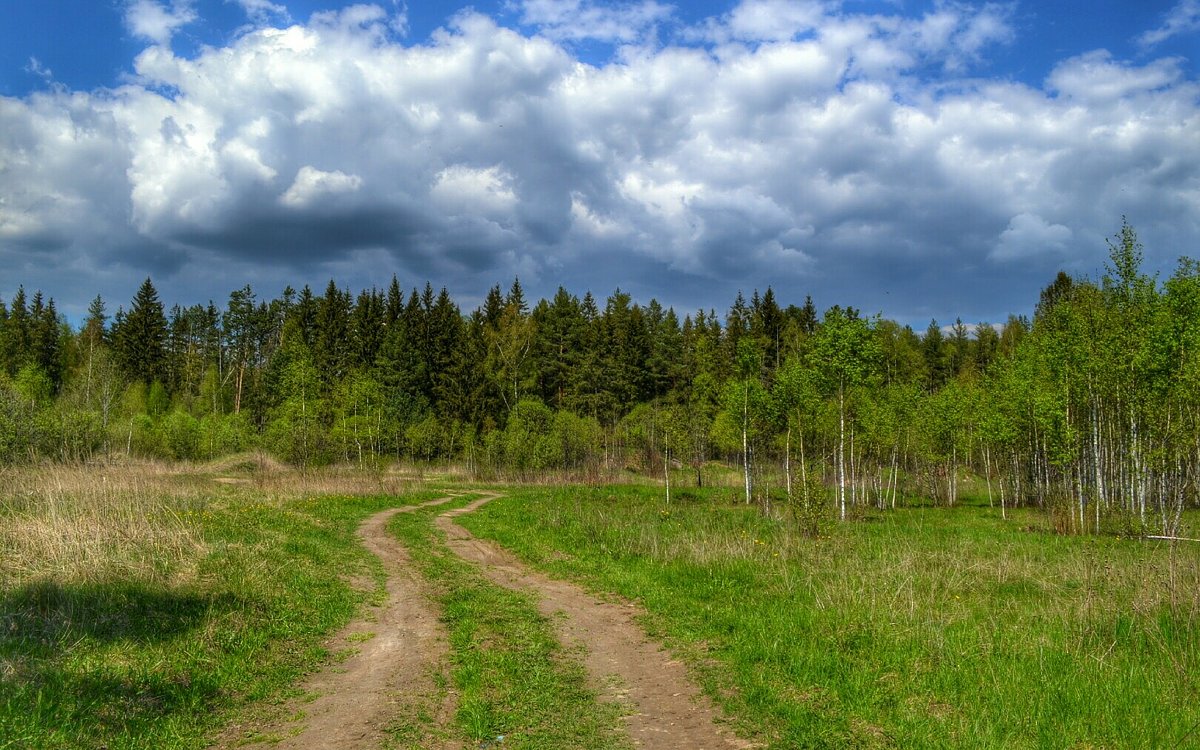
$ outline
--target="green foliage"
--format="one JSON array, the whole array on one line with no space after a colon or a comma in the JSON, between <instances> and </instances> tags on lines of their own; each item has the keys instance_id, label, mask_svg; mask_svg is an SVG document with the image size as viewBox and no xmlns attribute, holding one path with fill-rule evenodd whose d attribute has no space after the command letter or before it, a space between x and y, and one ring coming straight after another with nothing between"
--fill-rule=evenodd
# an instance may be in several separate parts
<instances>
[{"instance_id":1,"label":"green foliage","mask_svg":"<svg viewBox=\"0 0 1200 750\"><path fill-rule=\"evenodd\" d=\"M581 665L558 643L552 624L540 614L530 594L511 591L489 583L475 567L459 559L445 548L443 535L432 528L431 515L445 511L441 508L397 515L389 526L407 544L417 566L433 581L449 633L454 685L458 698L457 722L473 747L500 747L497 736L503 736L502 746L518 748L586 748L598 750L618 750L629 746L620 726L617 704L597 702Z\"/></svg>"},{"instance_id":2,"label":"green foliage","mask_svg":"<svg viewBox=\"0 0 1200 750\"><path fill-rule=\"evenodd\" d=\"M192 460L200 458L203 444L203 433L200 421L188 413L181 411L173 411L164 417L161 424L164 446L171 458Z\"/></svg>"},{"instance_id":3,"label":"green foliage","mask_svg":"<svg viewBox=\"0 0 1200 750\"><path fill-rule=\"evenodd\" d=\"M28 364L20 369L13 381L13 387L18 396L29 403L33 409L43 408L49 405L53 396L53 383L47 374L38 365Z\"/></svg>"},{"instance_id":4,"label":"green foliage","mask_svg":"<svg viewBox=\"0 0 1200 750\"><path fill-rule=\"evenodd\" d=\"M0 570L0 664L6 665L0 692L0 745L44 749L159 748L169 750L206 747L211 735L255 705L260 711L283 702L300 678L327 663L326 639L383 589L380 563L358 543L354 530L366 515L397 503L397 498L326 498L270 503L243 494L202 502L164 498L147 511L177 524L204 544L189 548L186 559L170 564L160 560L163 576L99 575L85 581L48 579L12 586L9 570ZM370 582L366 591L346 583L349 577ZM399 502L426 499L417 495Z\"/></svg>"},{"instance_id":5,"label":"green foliage","mask_svg":"<svg viewBox=\"0 0 1200 750\"><path fill-rule=\"evenodd\" d=\"M128 314L119 317L114 326L112 334L113 343L119 359L129 377L146 383L161 379L166 375L167 365L167 322L162 304L151 281L148 277L139 288L132 302Z\"/></svg>"},{"instance_id":6,"label":"green foliage","mask_svg":"<svg viewBox=\"0 0 1200 750\"><path fill-rule=\"evenodd\" d=\"M565 461L562 441L554 435L554 413L538 399L526 398L517 403L510 414L504 432L504 459L508 467L520 473L561 467Z\"/></svg>"},{"instance_id":7,"label":"green foliage","mask_svg":"<svg viewBox=\"0 0 1200 750\"><path fill-rule=\"evenodd\" d=\"M1068 538L1046 533L1044 519L1024 511L1015 524L1003 524L997 511L976 507L903 509L862 524L836 526L818 540L798 535L793 525L727 504L722 493L692 490L693 498L664 512L656 490L630 487L572 488L564 490L530 488L484 507L461 520L474 533L497 541L551 576L572 578L644 605L650 633L667 641L741 729L765 748L830 747L1170 747L1190 742L1200 708L1178 698L1195 692L1200 671L1200 564L1168 546L1127 540Z\"/></svg>"},{"instance_id":8,"label":"green foliage","mask_svg":"<svg viewBox=\"0 0 1200 750\"><path fill-rule=\"evenodd\" d=\"M364 465L383 457L466 461L471 470L527 476L544 471L604 473L633 469L667 484L671 468L687 466L692 484L705 484L705 469L740 464L745 492L769 506L773 488L806 487L808 467L837 492L838 508L885 507L921 494L949 504L958 500L958 483L979 476L1005 507L1070 500L1073 532L1100 530L1105 517L1133 513L1141 528L1177 533L1182 510L1200 501L1191 468L1199 462L1200 316L1197 262L1185 259L1163 286L1142 271L1143 248L1127 222L1109 243L1109 261L1099 284L1060 272L1043 291L1031 318L1011 315L1000 329L958 320L945 331L933 320L922 337L910 328L834 305L819 320L812 300L782 308L772 289L735 298L723 320L712 308L681 316L653 299L642 305L618 288L604 300L559 289L552 299L531 302L517 281L505 295L496 285L477 309L464 315L445 290L428 283L405 296L398 282L353 294L331 281L319 297L308 287L262 302L248 285L231 293L224 311L211 304L172 307L168 318L149 278L109 324L102 299L93 300L82 330L73 335L41 291L0 304L0 368L8 378L7 405L9 460L91 455L98 417L102 451L197 459L258 444L301 466L340 460Z\"/></svg>"},{"instance_id":9,"label":"green foliage","mask_svg":"<svg viewBox=\"0 0 1200 750\"><path fill-rule=\"evenodd\" d=\"M265 442L285 460L303 467L327 463L330 458L326 413L328 404L322 396L321 378L310 360L307 349L301 342L292 341L285 345L288 351L288 360L282 371L280 386L281 403L275 410L265 435Z\"/></svg>"}]
</instances>

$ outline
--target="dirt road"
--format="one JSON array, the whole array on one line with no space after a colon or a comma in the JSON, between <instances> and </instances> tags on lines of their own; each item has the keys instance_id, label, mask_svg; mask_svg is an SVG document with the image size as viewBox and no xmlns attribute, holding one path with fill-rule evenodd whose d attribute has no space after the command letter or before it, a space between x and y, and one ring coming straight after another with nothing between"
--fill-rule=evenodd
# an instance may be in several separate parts
<instances>
[{"instance_id":1,"label":"dirt road","mask_svg":"<svg viewBox=\"0 0 1200 750\"><path fill-rule=\"evenodd\" d=\"M476 564L489 580L512 589L537 591L540 611L555 622L560 640L568 648L582 651L591 686L605 700L615 701L626 708L625 720L634 745L649 750L710 750L752 747L717 723L720 716L708 698L689 679L684 665L673 658L661 645L649 639L634 619L637 611L634 605L600 601L574 584L550 578L523 565L510 553L490 542L477 539L453 520L501 496L489 492L466 506L439 515L437 525L446 533L451 550L461 557Z\"/></svg>"},{"instance_id":2,"label":"dirt road","mask_svg":"<svg viewBox=\"0 0 1200 750\"><path fill-rule=\"evenodd\" d=\"M422 730L414 745L431 750L458 750L464 746L449 739L454 708L452 695L438 694L434 673L447 665L446 635L423 582L399 541L385 532L387 522L394 514L454 501L453 495L419 505L384 511L365 520L358 533L364 545L383 562L387 575L387 601L338 635L330 649L334 652L355 645L359 650L345 661L316 674L302 686L305 696L317 696L307 703L298 700L287 712L292 718L249 731L243 726L232 726L218 741L219 748L269 746L286 750L375 750L383 745L387 728L403 724L408 718L433 717L433 726ZM486 492L467 506L438 515L435 524L445 532L451 551L477 566L485 577L501 586L538 593L540 611L554 622L560 640L570 652L581 653L591 686L603 700L619 703L634 746L648 750L724 750L753 747L720 725L718 711L690 680L684 667L659 644L650 640L634 620L638 610L631 604L599 601L578 586L532 571L508 552L465 531L454 519L502 496Z\"/></svg>"},{"instance_id":3,"label":"dirt road","mask_svg":"<svg viewBox=\"0 0 1200 750\"><path fill-rule=\"evenodd\" d=\"M379 607L370 609L366 618L349 624L330 644L330 652L337 653L348 648L358 649L349 658L310 677L301 688L306 696L317 696L309 702L295 700L286 713L291 717L263 727L231 727L218 741L217 748L269 747L287 750L374 750L382 745L386 729L405 717L432 713L434 724L421 740L421 746L434 750L458 750L462 745L442 739L455 711L452 699L438 694L433 674L446 665L447 646L445 633L425 585L400 541L386 532L387 522L396 514L451 502L454 495L422 504L392 509L370 516L357 531L364 546L380 559L388 576L386 586L387 600Z\"/></svg>"}]
</instances>

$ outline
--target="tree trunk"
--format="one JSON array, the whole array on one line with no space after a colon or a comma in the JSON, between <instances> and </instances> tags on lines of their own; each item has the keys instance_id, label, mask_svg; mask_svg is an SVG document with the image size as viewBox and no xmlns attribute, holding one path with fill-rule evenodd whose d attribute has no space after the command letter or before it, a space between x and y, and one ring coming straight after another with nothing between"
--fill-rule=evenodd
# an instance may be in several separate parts
<instances>
[{"instance_id":1,"label":"tree trunk","mask_svg":"<svg viewBox=\"0 0 1200 750\"><path fill-rule=\"evenodd\" d=\"M845 459L844 455L845 433L844 387L839 385L838 395L839 399L839 436L837 452L838 486L838 498L840 510L840 519L845 522L846 514Z\"/></svg>"},{"instance_id":2,"label":"tree trunk","mask_svg":"<svg viewBox=\"0 0 1200 750\"><path fill-rule=\"evenodd\" d=\"M786 496L790 506L792 500L792 475L790 459L790 445L792 430L791 425L789 420L785 440L784 466L785 470Z\"/></svg>"},{"instance_id":3,"label":"tree trunk","mask_svg":"<svg viewBox=\"0 0 1200 750\"><path fill-rule=\"evenodd\" d=\"M744 387L742 430L743 459L745 494L745 502L748 506L751 502L752 492L752 485L750 471L750 457L748 439L748 405L749 387Z\"/></svg>"}]
</instances>

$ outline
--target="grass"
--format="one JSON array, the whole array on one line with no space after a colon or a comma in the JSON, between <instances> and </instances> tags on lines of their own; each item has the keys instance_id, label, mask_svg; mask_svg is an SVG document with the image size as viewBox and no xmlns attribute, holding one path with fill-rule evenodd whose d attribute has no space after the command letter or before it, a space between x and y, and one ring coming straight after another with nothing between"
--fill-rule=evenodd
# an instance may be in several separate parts
<instances>
[{"instance_id":1,"label":"grass","mask_svg":"<svg viewBox=\"0 0 1200 750\"><path fill-rule=\"evenodd\" d=\"M388 527L402 538L418 567L435 586L449 633L458 725L475 747L502 747L514 750L618 750L632 746L621 732L617 706L597 703L594 693L586 686L584 668L555 639L551 623L539 614L532 595L514 592L487 582L475 567L458 559L445 546L444 535L431 524L432 517L452 506L444 506L396 516ZM412 725L397 730L393 738L399 747L423 747L412 743Z\"/></svg>"},{"instance_id":2,"label":"grass","mask_svg":"<svg viewBox=\"0 0 1200 750\"><path fill-rule=\"evenodd\" d=\"M680 652L744 734L771 748L840 747L1127 748L1200 746L1200 545L1056 536L1041 515L974 506L906 508L834 527L815 541L730 500L731 490L682 490L668 509L654 487L522 488L460 520L477 534L495 538L539 568L643 603L648 629ZM382 590L382 571L353 537L360 520L378 509L435 497L391 473L337 470L295 475L256 457L215 466L128 465L27 469L0 475L0 748L195 748L237 718L282 708L303 674L328 662L324 640ZM598 705L573 654L563 651L531 597L489 584L476 569L452 556L430 520L440 508L399 515L391 524L436 590L451 639L452 674L391 727L391 748L419 748L452 735L480 748L503 734L505 748L628 748L614 705ZM456 726L440 727L436 707L453 696L457 704Z\"/></svg>"},{"instance_id":3,"label":"grass","mask_svg":"<svg viewBox=\"0 0 1200 750\"><path fill-rule=\"evenodd\" d=\"M898 510L837 527L824 539L812 540L790 533L788 525L728 501L728 491L689 492L689 499L664 508L659 489L626 487L522 489L461 519L474 533L497 540L539 568L642 602L648 612L646 626L684 654L704 685L747 732L773 748L823 747L1146 748L1200 745L1200 546L1059 536L1042 531L1043 517L1023 512L1001 522L998 509L974 506Z\"/></svg>"},{"instance_id":4,"label":"grass","mask_svg":"<svg viewBox=\"0 0 1200 750\"><path fill-rule=\"evenodd\" d=\"M351 618L364 600L382 593L382 573L376 560L355 541L354 532L362 518L397 501L379 492L394 489L378 478L338 474L293 476L239 472L213 479L203 467L172 468L156 465L27 469L6 476L0 506L0 748L192 748L204 746L206 737L250 707L282 699L301 675L324 662L323 639ZM369 497L325 497L334 491L368 491ZM415 493L405 499L415 502L431 495Z\"/></svg>"}]
</instances>

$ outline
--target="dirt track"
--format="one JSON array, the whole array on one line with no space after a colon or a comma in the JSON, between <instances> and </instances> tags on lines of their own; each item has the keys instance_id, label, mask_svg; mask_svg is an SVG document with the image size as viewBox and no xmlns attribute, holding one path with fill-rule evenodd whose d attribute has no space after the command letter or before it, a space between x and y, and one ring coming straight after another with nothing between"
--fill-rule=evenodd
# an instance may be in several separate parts
<instances>
[{"instance_id":1,"label":"dirt track","mask_svg":"<svg viewBox=\"0 0 1200 750\"><path fill-rule=\"evenodd\" d=\"M440 514L436 524L446 533L451 550L464 559L477 564L489 580L512 589L537 591L541 613L555 622L559 638L569 649L581 649L592 688L606 700L615 701L627 708L625 720L634 745L651 750L709 750L751 747L718 724L719 713L687 676L686 667L649 638L634 619L637 610L633 605L599 601L576 585L547 577L527 568L510 553L487 541L477 539L452 520L502 496L490 493L462 508Z\"/></svg>"},{"instance_id":2,"label":"dirt track","mask_svg":"<svg viewBox=\"0 0 1200 750\"><path fill-rule=\"evenodd\" d=\"M333 652L358 644L358 653L310 678L303 687L305 695L317 696L308 703L296 702L288 711L294 718L248 732L246 726L231 726L217 742L220 748L268 746L290 750L374 750L382 746L387 728L421 713L432 717L436 726L423 733L419 746L431 750L459 750L463 745L446 740L454 708L452 696L438 696L434 674L448 663L444 628L404 547L384 530L389 519L397 513L450 502L452 496L419 505L385 511L368 518L358 530L364 545L383 562L388 575L387 601L368 618L349 625L330 646ZM581 653L591 686L605 700L620 704L633 745L650 750L711 750L753 747L720 725L718 711L687 677L686 668L646 635L634 620L637 610L632 604L601 602L577 586L530 570L504 549L474 537L453 520L502 495L487 493L467 506L441 514L435 522L446 534L451 551L479 567L484 576L500 586L538 592L540 611L554 622L559 638L569 651Z\"/></svg>"},{"instance_id":3,"label":"dirt track","mask_svg":"<svg viewBox=\"0 0 1200 750\"><path fill-rule=\"evenodd\" d=\"M287 713L301 717L299 721L285 721L247 731L246 726L231 727L216 745L222 748L267 746L287 750L374 750L382 745L385 729L402 717L431 709L437 726L425 737L423 747L456 750L462 745L437 739L438 729L447 726L455 710L452 700L438 699L433 672L446 664L447 645L439 615L426 593L423 579L413 567L407 552L397 539L386 532L386 524L395 514L452 501L452 496L414 506L392 509L370 516L357 532L364 546L381 560L387 574L387 602L341 631L330 646L331 653L354 647L358 651L342 662L313 675L301 688L306 696L316 696L311 702L295 701Z\"/></svg>"}]
</instances>

